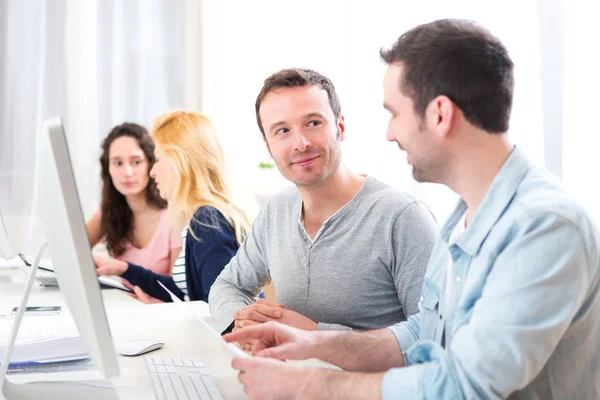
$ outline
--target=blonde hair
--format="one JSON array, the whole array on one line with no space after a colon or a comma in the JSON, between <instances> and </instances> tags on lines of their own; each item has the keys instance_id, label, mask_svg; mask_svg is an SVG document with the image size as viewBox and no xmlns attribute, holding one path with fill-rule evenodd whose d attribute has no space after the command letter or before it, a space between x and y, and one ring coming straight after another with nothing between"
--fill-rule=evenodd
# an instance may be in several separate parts
<instances>
[{"instance_id":1,"label":"blonde hair","mask_svg":"<svg viewBox=\"0 0 600 400\"><path fill-rule=\"evenodd\" d=\"M193 218L193 211L203 206L211 206L219 210L234 228L237 241L240 245L250 230L250 222L245 212L233 203L230 189L225 178L225 165L224 154L213 125L209 118L197 112L174 111L156 117L152 123L152 136L156 144L160 146L175 169L176 177L172 197L169 201L169 208L187 221ZM191 234L198 239L191 228Z\"/></svg>"}]
</instances>

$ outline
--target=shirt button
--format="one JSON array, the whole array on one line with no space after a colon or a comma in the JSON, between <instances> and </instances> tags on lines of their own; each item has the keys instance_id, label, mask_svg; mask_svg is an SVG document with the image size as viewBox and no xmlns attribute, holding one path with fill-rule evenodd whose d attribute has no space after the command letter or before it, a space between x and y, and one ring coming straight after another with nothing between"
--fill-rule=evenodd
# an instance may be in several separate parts
<instances>
[{"instance_id":1,"label":"shirt button","mask_svg":"<svg viewBox=\"0 0 600 400\"><path fill-rule=\"evenodd\" d=\"M422 297L421 295L420 300L420 301L418 302L423 303L424 299L423 295Z\"/></svg>"},{"instance_id":2,"label":"shirt button","mask_svg":"<svg viewBox=\"0 0 600 400\"><path fill-rule=\"evenodd\" d=\"M312 243L309 243L308 246L309 249L312 248Z\"/></svg>"},{"instance_id":3,"label":"shirt button","mask_svg":"<svg viewBox=\"0 0 600 400\"><path fill-rule=\"evenodd\" d=\"M440 320L444 319L443 318L442 314L440 314L439 317Z\"/></svg>"},{"instance_id":4,"label":"shirt button","mask_svg":"<svg viewBox=\"0 0 600 400\"><path fill-rule=\"evenodd\" d=\"M309 283L310 282L310 278L308 277L305 279L306 283Z\"/></svg>"},{"instance_id":5,"label":"shirt button","mask_svg":"<svg viewBox=\"0 0 600 400\"><path fill-rule=\"evenodd\" d=\"M462 279L461 276L457 276L456 279L456 283L460 283Z\"/></svg>"}]
</instances>

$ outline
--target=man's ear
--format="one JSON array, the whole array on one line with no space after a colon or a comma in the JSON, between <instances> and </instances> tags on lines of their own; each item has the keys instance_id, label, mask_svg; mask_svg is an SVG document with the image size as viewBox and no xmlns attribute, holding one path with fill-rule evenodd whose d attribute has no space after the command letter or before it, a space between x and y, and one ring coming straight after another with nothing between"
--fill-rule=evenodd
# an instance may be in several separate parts
<instances>
[{"instance_id":1,"label":"man's ear","mask_svg":"<svg viewBox=\"0 0 600 400\"><path fill-rule=\"evenodd\" d=\"M455 114L456 106L446 95L439 95L431 101L428 107L426 119L427 117L429 125L438 137L442 138L447 136L453 127Z\"/></svg>"},{"instance_id":2,"label":"man's ear","mask_svg":"<svg viewBox=\"0 0 600 400\"><path fill-rule=\"evenodd\" d=\"M338 132L338 138L341 142L342 141L345 139L345 124L344 117L343 115L339 117L337 122Z\"/></svg>"}]
</instances>

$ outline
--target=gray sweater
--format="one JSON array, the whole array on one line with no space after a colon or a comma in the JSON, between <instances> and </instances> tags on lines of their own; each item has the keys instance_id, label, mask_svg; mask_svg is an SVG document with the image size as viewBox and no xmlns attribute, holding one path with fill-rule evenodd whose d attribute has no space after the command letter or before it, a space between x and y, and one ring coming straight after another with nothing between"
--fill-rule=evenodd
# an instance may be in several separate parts
<instances>
[{"instance_id":1,"label":"gray sweater","mask_svg":"<svg viewBox=\"0 0 600 400\"><path fill-rule=\"evenodd\" d=\"M411 195L390 187L368 176L359 193L325 222L313 241L309 238L300 219L302 200L296 188L290 188L270 198L263 207L253 225L252 231L238 251L216 280L210 290L209 304L212 315L218 322L218 328L223 330L233 322L232 314L244 306L252 304L264 285L274 282L278 302L318 323L319 329L371 329L389 326L404 320L410 315L417 313L423 278L438 230L438 226L428 209Z\"/></svg>"}]
</instances>

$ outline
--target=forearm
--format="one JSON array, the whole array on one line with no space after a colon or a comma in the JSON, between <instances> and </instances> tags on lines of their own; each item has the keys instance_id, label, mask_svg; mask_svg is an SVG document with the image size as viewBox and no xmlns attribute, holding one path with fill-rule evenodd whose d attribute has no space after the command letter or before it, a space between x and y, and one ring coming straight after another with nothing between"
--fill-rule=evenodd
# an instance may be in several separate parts
<instances>
[{"instance_id":1,"label":"forearm","mask_svg":"<svg viewBox=\"0 0 600 400\"><path fill-rule=\"evenodd\" d=\"M159 280L171 291L181 299L183 300L183 293L176 285L172 278L158 274L139 266L129 263L128 264L128 268L121 276L126 279L132 284L139 287L149 295L155 298L166 302L170 302L172 301L168 293L156 282Z\"/></svg>"},{"instance_id":2,"label":"forearm","mask_svg":"<svg viewBox=\"0 0 600 400\"><path fill-rule=\"evenodd\" d=\"M316 352L315 357L349 371L376 372L386 371L391 368L404 366L404 362L401 349L395 336L389 329L382 329L363 332L346 331L318 332L316 336Z\"/></svg>"},{"instance_id":3,"label":"forearm","mask_svg":"<svg viewBox=\"0 0 600 400\"><path fill-rule=\"evenodd\" d=\"M243 307L254 303L253 297L247 292L239 288L234 284L228 281L225 269L215 281L210 290L209 295L209 308L214 319L220 322L230 321L230 323L234 320L233 313Z\"/></svg>"},{"instance_id":4,"label":"forearm","mask_svg":"<svg viewBox=\"0 0 600 400\"><path fill-rule=\"evenodd\" d=\"M345 400L362 399L369 399L378 400L382 398L382 384L384 373L362 373L338 371L333 371L311 370L312 378L309 382L309 385L305 388L306 398L317 399Z\"/></svg>"},{"instance_id":5,"label":"forearm","mask_svg":"<svg viewBox=\"0 0 600 400\"><path fill-rule=\"evenodd\" d=\"M345 331L352 330L352 328L344 325L331 323L327 323L319 322L317 325L317 330L326 331L340 330Z\"/></svg>"}]
</instances>

